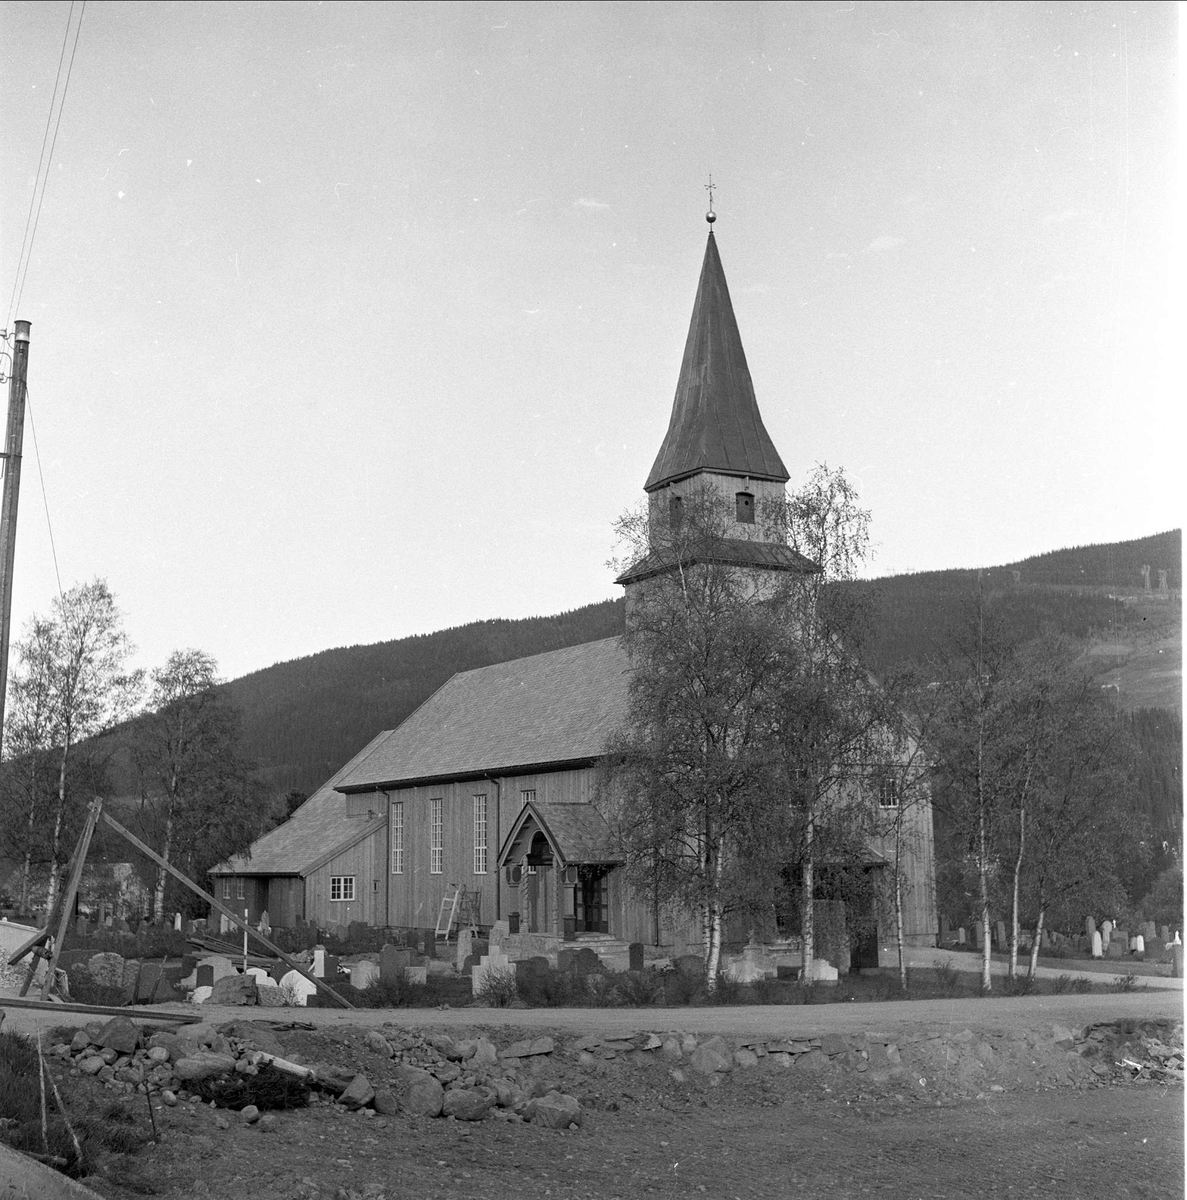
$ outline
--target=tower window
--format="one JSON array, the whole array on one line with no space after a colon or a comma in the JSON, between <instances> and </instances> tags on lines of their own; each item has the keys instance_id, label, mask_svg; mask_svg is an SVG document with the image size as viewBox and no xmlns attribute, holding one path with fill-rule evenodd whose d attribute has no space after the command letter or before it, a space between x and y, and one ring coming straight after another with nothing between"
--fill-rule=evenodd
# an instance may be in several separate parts
<instances>
[{"instance_id":1,"label":"tower window","mask_svg":"<svg viewBox=\"0 0 1187 1200\"><path fill-rule=\"evenodd\" d=\"M754 495L744 491L736 494L736 522L751 524L755 523L754 506Z\"/></svg>"},{"instance_id":2,"label":"tower window","mask_svg":"<svg viewBox=\"0 0 1187 1200\"><path fill-rule=\"evenodd\" d=\"M674 527L679 527L682 519L682 497L675 495L669 498L669 518L670 524Z\"/></svg>"}]
</instances>

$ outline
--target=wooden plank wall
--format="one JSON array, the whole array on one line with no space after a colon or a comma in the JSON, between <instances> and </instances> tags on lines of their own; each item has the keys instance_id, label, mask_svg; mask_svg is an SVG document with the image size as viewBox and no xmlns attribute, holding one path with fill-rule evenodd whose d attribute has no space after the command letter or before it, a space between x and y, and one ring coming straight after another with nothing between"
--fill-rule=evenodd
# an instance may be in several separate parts
<instances>
[{"instance_id":1,"label":"wooden plank wall","mask_svg":"<svg viewBox=\"0 0 1187 1200\"><path fill-rule=\"evenodd\" d=\"M511 887L495 869L499 848L525 803L524 792L535 791L538 804L587 803L592 793L592 772L589 768L499 777L497 783L489 779L390 790L391 802L403 802L404 853L403 874L388 874L390 893L387 904L387 924L426 929L435 926L442 899L457 886L481 892L481 920L486 925L520 907L518 889ZM487 871L483 874L474 873L473 796L480 794L487 796ZM436 797L442 799L442 870L439 875L430 872L430 801ZM376 810L377 796L352 797L354 811Z\"/></svg>"},{"instance_id":2,"label":"wooden plank wall","mask_svg":"<svg viewBox=\"0 0 1187 1200\"><path fill-rule=\"evenodd\" d=\"M384 877L387 829L381 828L372 835L327 862L305 878L305 918L322 926L347 925L355 921L374 925L383 923ZM355 876L355 899L351 902L330 900L332 876Z\"/></svg>"}]
</instances>

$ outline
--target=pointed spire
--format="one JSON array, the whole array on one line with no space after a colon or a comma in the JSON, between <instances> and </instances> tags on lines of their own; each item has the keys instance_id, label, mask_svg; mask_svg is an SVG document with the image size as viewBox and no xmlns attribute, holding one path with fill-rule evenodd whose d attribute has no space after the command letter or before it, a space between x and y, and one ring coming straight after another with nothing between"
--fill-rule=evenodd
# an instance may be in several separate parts
<instances>
[{"instance_id":1,"label":"pointed spire","mask_svg":"<svg viewBox=\"0 0 1187 1200\"><path fill-rule=\"evenodd\" d=\"M645 485L646 492L703 470L784 482L790 477L762 422L714 236L710 230L668 431Z\"/></svg>"}]
</instances>

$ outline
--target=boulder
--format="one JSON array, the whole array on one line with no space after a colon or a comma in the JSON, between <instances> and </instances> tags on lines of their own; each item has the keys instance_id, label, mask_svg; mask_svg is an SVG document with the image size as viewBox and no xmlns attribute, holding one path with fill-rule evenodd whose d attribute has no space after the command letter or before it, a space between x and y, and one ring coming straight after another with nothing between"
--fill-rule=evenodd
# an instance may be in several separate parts
<instances>
[{"instance_id":1,"label":"boulder","mask_svg":"<svg viewBox=\"0 0 1187 1200\"><path fill-rule=\"evenodd\" d=\"M254 977L235 974L216 979L208 1003L219 1005L234 1006L255 1005L257 1001L257 984Z\"/></svg>"},{"instance_id":2,"label":"boulder","mask_svg":"<svg viewBox=\"0 0 1187 1200\"><path fill-rule=\"evenodd\" d=\"M98 1042L101 1047L114 1049L118 1054L132 1055L140 1044L140 1032L136 1025L127 1017L115 1017L104 1026Z\"/></svg>"},{"instance_id":3,"label":"boulder","mask_svg":"<svg viewBox=\"0 0 1187 1200\"><path fill-rule=\"evenodd\" d=\"M408 1072L404 1085L402 1102L404 1110L412 1114L433 1117L441 1115L444 1097L444 1089L438 1080L425 1071L413 1070Z\"/></svg>"},{"instance_id":4,"label":"boulder","mask_svg":"<svg viewBox=\"0 0 1187 1200\"><path fill-rule=\"evenodd\" d=\"M365 1107L371 1103L375 1096L375 1091L366 1076L361 1074L356 1074L339 1098L339 1102L349 1109L353 1110Z\"/></svg>"},{"instance_id":5,"label":"boulder","mask_svg":"<svg viewBox=\"0 0 1187 1200\"><path fill-rule=\"evenodd\" d=\"M372 1105L376 1113L383 1115L396 1115L400 1110L400 1105L394 1093L388 1089L378 1089L375 1094Z\"/></svg>"},{"instance_id":6,"label":"boulder","mask_svg":"<svg viewBox=\"0 0 1187 1200\"><path fill-rule=\"evenodd\" d=\"M454 1117L459 1120L470 1121L478 1121L484 1118L490 1106L488 1098L481 1092L471 1089L459 1088L446 1091L443 1098L442 1115Z\"/></svg>"},{"instance_id":7,"label":"boulder","mask_svg":"<svg viewBox=\"0 0 1187 1200\"><path fill-rule=\"evenodd\" d=\"M371 1030L366 1035L365 1042L367 1049L373 1052L387 1057L391 1057L391 1048L386 1038L378 1030Z\"/></svg>"},{"instance_id":8,"label":"boulder","mask_svg":"<svg viewBox=\"0 0 1187 1200\"><path fill-rule=\"evenodd\" d=\"M572 1124L580 1125L582 1117L580 1106L576 1098L571 1095L553 1091L544 1096L530 1101L525 1112L528 1119L547 1128L566 1129Z\"/></svg>"},{"instance_id":9,"label":"boulder","mask_svg":"<svg viewBox=\"0 0 1187 1200\"><path fill-rule=\"evenodd\" d=\"M547 1036L521 1040L513 1044L502 1051L502 1058L521 1058L552 1053L555 1047L554 1039Z\"/></svg>"},{"instance_id":10,"label":"boulder","mask_svg":"<svg viewBox=\"0 0 1187 1200\"><path fill-rule=\"evenodd\" d=\"M257 1003L263 1007L284 1007L288 1002L284 991L273 982L263 983L257 980Z\"/></svg>"},{"instance_id":11,"label":"boulder","mask_svg":"<svg viewBox=\"0 0 1187 1200\"><path fill-rule=\"evenodd\" d=\"M213 987L203 986L195 988L191 996L191 1002L194 1004L202 1004L208 1002L213 991Z\"/></svg>"},{"instance_id":12,"label":"boulder","mask_svg":"<svg viewBox=\"0 0 1187 1200\"><path fill-rule=\"evenodd\" d=\"M707 1043L698 1047L691 1056L688 1064L691 1069L706 1076L721 1072L729 1071L733 1065L732 1058Z\"/></svg>"}]
</instances>

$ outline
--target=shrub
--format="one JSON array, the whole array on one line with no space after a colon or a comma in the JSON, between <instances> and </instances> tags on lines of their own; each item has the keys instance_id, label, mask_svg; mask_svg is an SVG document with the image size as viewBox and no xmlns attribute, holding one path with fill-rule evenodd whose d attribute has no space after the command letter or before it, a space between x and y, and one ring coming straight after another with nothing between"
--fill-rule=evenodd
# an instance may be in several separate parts
<instances>
[{"instance_id":1,"label":"shrub","mask_svg":"<svg viewBox=\"0 0 1187 1200\"><path fill-rule=\"evenodd\" d=\"M705 992L705 982L701 976L686 974L680 971L666 972L663 978L664 996L663 1005L670 1007L687 1006L698 1002L703 1003Z\"/></svg>"},{"instance_id":2,"label":"shrub","mask_svg":"<svg viewBox=\"0 0 1187 1200\"><path fill-rule=\"evenodd\" d=\"M964 987L961 978L961 973L956 967L953 959L949 958L941 962L936 962L934 966L935 983L943 996L954 997L963 993Z\"/></svg>"},{"instance_id":3,"label":"shrub","mask_svg":"<svg viewBox=\"0 0 1187 1200\"><path fill-rule=\"evenodd\" d=\"M600 1008L617 1006L622 1003L614 983L607 975L600 973L592 973L585 978L585 986L586 1002L592 1006Z\"/></svg>"},{"instance_id":4,"label":"shrub","mask_svg":"<svg viewBox=\"0 0 1187 1200\"><path fill-rule=\"evenodd\" d=\"M716 986L709 998L713 1004L725 1006L738 1004L742 1001L743 986L732 976L721 972L717 977Z\"/></svg>"},{"instance_id":5,"label":"shrub","mask_svg":"<svg viewBox=\"0 0 1187 1200\"><path fill-rule=\"evenodd\" d=\"M618 977L614 986L621 1004L630 1007L647 1007L656 1005L662 1000L664 993L664 983L662 977L654 969L639 971L630 971Z\"/></svg>"},{"instance_id":6,"label":"shrub","mask_svg":"<svg viewBox=\"0 0 1187 1200\"><path fill-rule=\"evenodd\" d=\"M1127 993L1139 990L1144 990L1145 984L1139 985L1137 975L1132 973L1124 975L1116 976L1113 982L1114 988L1120 992Z\"/></svg>"},{"instance_id":7,"label":"shrub","mask_svg":"<svg viewBox=\"0 0 1187 1200\"><path fill-rule=\"evenodd\" d=\"M489 969L485 975L479 988L478 998L492 1007L504 1008L510 1005L518 996L516 974L513 970Z\"/></svg>"},{"instance_id":8,"label":"shrub","mask_svg":"<svg viewBox=\"0 0 1187 1200\"><path fill-rule=\"evenodd\" d=\"M1007 979L1003 988L1004 994L1010 996L1027 996L1035 993L1037 986L1036 978L1026 975L1017 975L1012 979Z\"/></svg>"}]
</instances>

